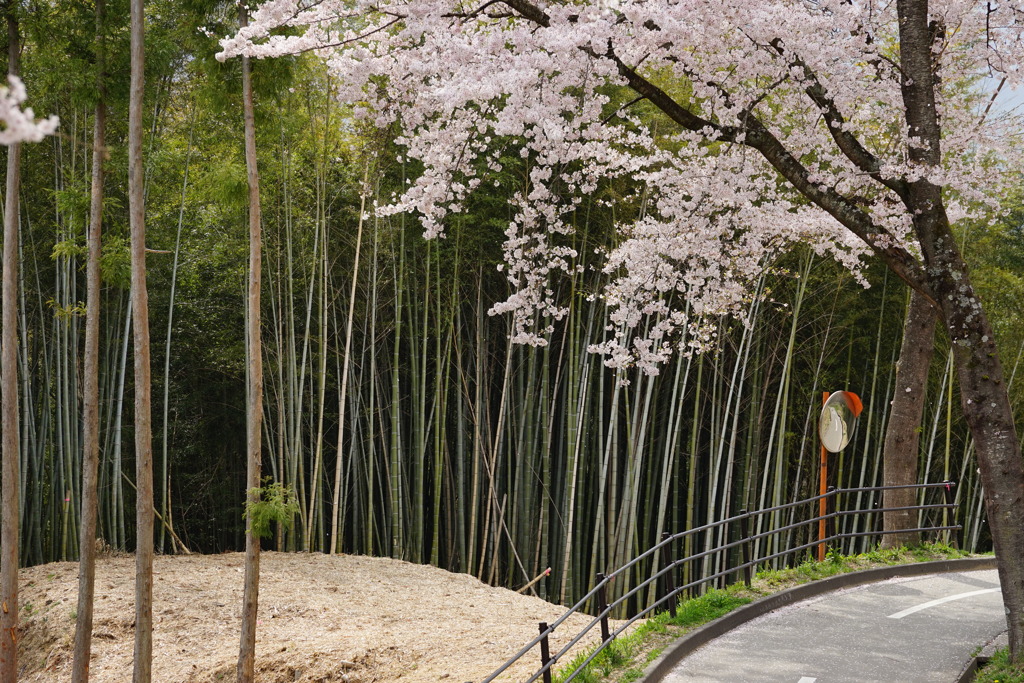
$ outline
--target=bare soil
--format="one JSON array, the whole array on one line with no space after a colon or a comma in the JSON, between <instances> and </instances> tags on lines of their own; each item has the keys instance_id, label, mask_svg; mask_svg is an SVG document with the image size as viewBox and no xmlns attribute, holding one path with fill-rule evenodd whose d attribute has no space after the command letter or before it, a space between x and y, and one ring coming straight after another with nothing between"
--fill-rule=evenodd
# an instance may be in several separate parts
<instances>
[{"instance_id":1,"label":"bare soil","mask_svg":"<svg viewBox=\"0 0 1024 683\"><path fill-rule=\"evenodd\" d=\"M555 620L566 609L527 595L486 585L471 576L389 559L357 556L265 552L262 557L256 680L265 682L320 681L451 681L455 683L481 680L538 634L538 622ZM154 569L154 681L195 682L233 680L238 649L244 554L157 556ZM79 566L75 563L53 563L22 570L20 594L21 615L20 680L33 682L70 680ZM134 558L105 556L98 559L91 680L120 683L131 680L134 627ZM539 666L539 654L530 653L498 680L523 680ZM553 653L591 619L575 614L553 637ZM579 646L594 643L596 633Z\"/></svg>"}]
</instances>

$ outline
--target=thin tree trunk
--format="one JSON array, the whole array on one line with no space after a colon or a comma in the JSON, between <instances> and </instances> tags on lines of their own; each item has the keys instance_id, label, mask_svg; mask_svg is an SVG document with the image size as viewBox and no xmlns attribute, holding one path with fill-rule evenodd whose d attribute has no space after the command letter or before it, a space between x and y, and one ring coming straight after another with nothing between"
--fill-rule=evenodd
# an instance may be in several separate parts
<instances>
[{"instance_id":1,"label":"thin tree trunk","mask_svg":"<svg viewBox=\"0 0 1024 683\"><path fill-rule=\"evenodd\" d=\"M774 478L771 488L771 499L769 504L765 500L769 492L770 463L765 461L759 507L773 507L785 503L782 485L787 473L785 444L794 353L801 310L805 297L807 284L814 255L808 255L803 266L792 309L792 318L781 376L779 394L777 394L767 450L770 459L774 451ZM771 512L770 520L766 520L763 515L758 517L757 532L762 532L762 524L766 523L769 528L782 527L783 511ZM782 539L776 537L765 540L766 553L776 552ZM772 566L778 568L781 564L781 559L775 559ZM755 546L755 555L759 553L760 541Z\"/></svg>"},{"instance_id":2,"label":"thin tree trunk","mask_svg":"<svg viewBox=\"0 0 1024 683\"><path fill-rule=\"evenodd\" d=\"M473 422L473 462L470 487L471 491L467 558L466 565L468 574L479 576L477 569L478 559L482 563L482 553L476 553L478 535L477 531L479 514L480 468L485 456L484 449L483 425L485 420L484 397L485 371L482 275L479 269L476 275L477 293L474 310L475 316L474 386L472 418Z\"/></svg>"},{"instance_id":3,"label":"thin tree trunk","mask_svg":"<svg viewBox=\"0 0 1024 683\"><path fill-rule=\"evenodd\" d=\"M400 234L398 263L395 272L395 305L391 376L391 384L389 464L389 505L391 533L391 557L395 559L406 559L406 535L403 517L403 504L405 487L402 472L402 447L400 375L400 344L401 346L403 290L405 275L405 257L404 226L399 226Z\"/></svg>"},{"instance_id":4,"label":"thin tree trunk","mask_svg":"<svg viewBox=\"0 0 1024 683\"><path fill-rule=\"evenodd\" d=\"M705 357L702 353L697 360L697 377L694 391L693 412L690 424L690 438L688 445L687 479L684 528L688 530L698 526L694 518L694 514L696 510L696 472L699 465L698 448L700 437L700 426L703 403L701 399L703 381ZM683 545L684 556L689 557L694 553L697 541L694 534L685 537ZM696 563L690 562L683 566L683 583L689 583L695 579Z\"/></svg>"},{"instance_id":5,"label":"thin tree trunk","mask_svg":"<svg viewBox=\"0 0 1024 683\"><path fill-rule=\"evenodd\" d=\"M21 144L12 144L8 149L4 226L2 281L2 334L0 358L0 371L2 407L2 523L0 527L0 634L0 680L14 682L17 678L18 575L19 563L19 472L20 448L17 361L17 319L20 164ZM19 31L14 2L7 3L9 75L19 74Z\"/></svg>"},{"instance_id":6,"label":"thin tree trunk","mask_svg":"<svg viewBox=\"0 0 1024 683\"><path fill-rule=\"evenodd\" d=\"M341 382L339 392L339 419L337 449L337 459L334 482L330 543L327 554L331 555L339 550L338 526L341 515L339 507L342 482L343 440L347 400L348 378L351 363L350 354L359 268L359 264L366 202L369 165L368 159L365 163L361 194L360 205L352 279L349 302L344 352L341 371Z\"/></svg>"},{"instance_id":7,"label":"thin tree trunk","mask_svg":"<svg viewBox=\"0 0 1024 683\"><path fill-rule=\"evenodd\" d=\"M425 271L425 283L421 300L413 289L410 299L410 322L414 323L419 313L415 306L422 300L423 304L420 328L410 323L410 348L420 347L419 353L410 353L411 382L412 426L412 449L413 453L410 512L412 516L411 545L412 550L411 561L421 563L424 546L424 518L426 514L426 503L424 499L425 483L426 433L429 422L426 405L427 389L427 370L429 343L429 298L431 290L432 263L429 257L430 244L426 246Z\"/></svg>"},{"instance_id":8,"label":"thin tree trunk","mask_svg":"<svg viewBox=\"0 0 1024 683\"><path fill-rule=\"evenodd\" d=\"M262 360L260 300L262 239L261 230L261 211L256 149L253 97L248 56L242 58L242 69L245 151L249 196L249 259L247 335L248 363L247 436L247 507L260 501L263 373ZM260 538L253 532L251 515L246 515L246 551L242 621L237 676L239 683L249 683L254 680L254 668L259 580ZM239 6L240 26L246 26L248 17L245 6Z\"/></svg>"},{"instance_id":9,"label":"thin tree trunk","mask_svg":"<svg viewBox=\"0 0 1024 683\"><path fill-rule=\"evenodd\" d=\"M136 504L137 544L136 549L134 683L149 683L152 677L152 582L154 513L153 496L150 345L146 280L144 202L144 170L142 157L144 76L144 0L131 0L131 70L129 112L129 207L131 242L131 282L134 343L136 484L137 491Z\"/></svg>"},{"instance_id":10,"label":"thin tree trunk","mask_svg":"<svg viewBox=\"0 0 1024 683\"><path fill-rule=\"evenodd\" d=\"M315 549L314 533L323 449L323 424L326 384L326 282L323 271L320 276L321 292L319 296L320 308L320 345L321 359L318 367L319 395L317 419L316 440L304 539L304 549L310 552ZM316 268L313 267L306 299L305 329L303 337L303 347L297 381L293 353L291 389L293 407L292 412L293 450L297 463L302 452L301 443L302 399L304 393L306 364L309 353L311 317L313 305L313 296L317 282ZM312 261L316 262L318 251L321 247L326 255L326 244L320 246L321 236L324 232L322 222L318 219L318 226L315 231ZM289 246L289 256L288 281L292 282L292 252ZM289 340L294 339L293 323L289 323ZM326 257L321 259L321 268L325 269ZM288 301L293 301L290 295Z\"/></svg>"},{"instance_id":11,"label":"thin tree trunk","mask_svg":"<svg viewBox=\"0 0 1024 683\"><path fill-rule=\"evenodd\" d=\"M566 457L568 461L563 498L562 514L565 521L565 532L564 553L562 559L562 577L559 599L563 604L569 599L573 599L578 581L573 571L572 560L577 536L574 524L577 511L577 492L585 434L585 425L592 355L586 352L585 345L589 342L595 317L595 307L591 305L588 309L588 322L583 338L579 340L579 325L570 324L568 389L567 394Z\"/></svg>"},{"instance_id":12,"label":"thin tree trunk","mask_svg":"<svg viewBox=\"0 0 1024 683\"><path fill-rule=\"evenodd\" d=\"M939 397L935 404L935 412L932 417L932 430L928 437L928 446L925 452L925 470L921 475L923 481L932 481L932 463L935 458L935 444L939 431L939 424L942 420L942 415L946 399L949 394L947 387L951 388L953 381L953 351L951 347L946 358L945 367L942 371L942 381L939 385ZM923 506L927 497L925 489L918 493L918 504ZM925 511L921 510L918 514L918 524L921 525L925 519Z\"/></svg>"},{"instance_id":13,"label":"thin tree trunk","mask_svg":"<svg viewBox=\"0 0 1024 683\"><path fill-rule=\"evenodd\" d=\"M316 276L316 267L314 266L311 278L310 294L312 294L314 282L319 282L318 306L319 322L319 361L317 375L318 398L315 434L316 438L311 494L309 507L311 511L317 509L319 488L318 484L322 480L321 473L325 434L323 429L326 406L327 369L328 353L328 273L329 267L327 237L327 230L322 210L324 201L321 182L318 176L317 185L316 235L322 245L319 262L320 273ZM313 524L314 516L310 514L308 537L313 538ZM312 306L312 297L307 305ZM314 550L312 545L307 550Z\"/></svg>"},{"instance_id":14,"label":"thin tree trunk","mask_svg":"<svg viewBox=\"0 0 1024 683\"><path fill-rule=\"evenodd\" d=\"M374 533L376 522L373 500L375 494L380 495L373 470L376 462L375 433L378 376L377 371L376 348L378 275L378 252L379 224L375 216L373 234L372 269L370 277L370 315L369 326L364 344L369 343L369 362L370 372L368 406L366 413L367 418L368 450L367 459L370 471L367 477L367 494L368 504L365 528L365 546L367 554L374 555ZM387 545L378 543L382 551ZM375 192L379 195L379 181Z\"/></svg>"},{"instance_id":15,"label":"thin tree trunk","mask_svg":"<svg viewBox=\"0 0 1024 683\"><path fill-rule=\"evenodd\" d=\"M118 370L116 374L116 407L113 420L113 461L111 471L111 484L113 491L112 522L113 536L112 545L116 548L127 548L127 536L125 520L125 508L122 481L122 444L125 384L127 371L128 348L134 309L130 296L125 311L123 332L121 337Z\"/></svg>"},{"instance_id":16,"label":"thin tree trunk","mask_svg":"<svg viewBox=\"0 0 1024 683\"><path fill-rule=\"evenodd\" d=\"M912 290L903 332L900 358L896 366L896 377L883 453L883 486L909 485L917 482L919 439L928 373L933 353L936 315L931 303L919 292ZM883 531L912 528L915 515L913 510L883 512ZM885 490L883 497L883 507L909 507L915 504L916 491L912 489ZM920 542L920 533L886 533L882 539L882 548L890 548Z\"/></svg>"},{"instance_id":17,"label":"thin tree trunk","mask_svg":"<svg viewBox=\"0 0 1024 683\"><path fill-rule=\"evenodd\" d=\"M22 431L20 448L22 456L20 462L21 472L19 490L19 500L26 500L28 486L33 472L38 469L41 440L37 438L37 426L34 419L35 413L34 384L30 371L30 343L20 344L21 389L22 407L25 412L25 418L22 422ZM38 558L35 563L42 562L40 522L41 515L35 513L30 519L27 515L27 506L21 506L20 527L25 537L22 541L26 552L21 560L27 564L31 562L33 555ZM26 311L26 288L24 270L19 268L20 293L19 298L19 314L21 329L21 339L29 339L29 329ZM19 263L24 262L24 245L19 241ZM40 477L35 477L35 487L41 486ZM38 500L42 500L42 495L34 497Z\"/></svg>"},{"instance_id":18,"label":"thin tree trunk","mask_svg":"<svg viewBox=\"0 0 1024 683\"><path fill-rule=\"evenodd\" d=\"M97 0L95 9L97 41L98 97L95 112L92 159L92 184L88 244L86 330L83 399L83 454L81 508L79 584L72 682L83 683L89 679L95 577L96 533L98 506L97 486L99 458L99 345L100 323L100 269L105 141L105 127L106 111L104 78L105 60L103 35L105 12L105 0Z\"/></svg>"},{"instance_id":19,"label":"thin tree trunk","mask_svg":"<svg viewBox=\"0 0 1024 683\"><path fill-rule=\"evenodd\" d=\"M868 397L875 397L879 371L884 328L886 296L888 285L888 274L883 278L882 299L876 335L874 358L870 364L871 372L871 381L866 393ZM851 471L851 483L853 488L861 489L869 485L866 480L866 476L869 460L877 460L877 458L866 457L870 450L870 445L876 411L869 408L866 413L866 423L863 428L864 438L862 452L865 457L859 458L860 466L859 478L855 483ZM857 533L860 516L843 516L837 530L843 533ZM853 554L857 553L857 543L865 537L851 536L846 543L846 554ZM853 509L862 509L864 492L860 490L847 496L854 498ZM842 506L845 502L841 496L836 504ZM888 389L882 392L883 397L889 393ZM845 448L840 459L847 455ZM839 473L844 470L840 466Z\"/></svg>"},{"instance_id":20,"label":"thin tree trunk","mask_svg":"<svg viewBox=\"0 0 1024 683\"><path fill-rule=\"evenodd\" d=\"M164 355L163 401L160 486L161 490L160 511L165 523L161 528L159 547L163 550L164 545L165 529L173 529L173 521L170 498L168 441L169 437L169 400L171 379L170 374L171 347L177 286L177 279L180 257L181 236L184 220L190 163L193 146L193 137L196 114L195 103L193 103L190 119L188 144L186 150L181 196L173 256ZM175 548L172 535L172 550Z\"/></svg>"}]
</instances>

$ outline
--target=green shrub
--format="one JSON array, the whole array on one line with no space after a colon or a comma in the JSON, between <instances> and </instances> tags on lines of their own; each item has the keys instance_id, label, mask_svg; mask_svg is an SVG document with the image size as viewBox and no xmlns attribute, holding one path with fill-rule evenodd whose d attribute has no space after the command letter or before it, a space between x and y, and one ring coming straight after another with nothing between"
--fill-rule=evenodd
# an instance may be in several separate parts
<instances>
[{"instance_id":1,"label":"green shrub","mask_svg":"<svg viewBox=\"0 0 1024 683\"><path fill-rule=\"evenodd\" d=\"M290 529L294 521L295 514L300 511L294 490L283 486L278 482L270 482L268 477L262 487L249 490L244 517L250 521L252 532L262 538L271 537L271 521L281 524Z\"/></svg>"}]
</instances>

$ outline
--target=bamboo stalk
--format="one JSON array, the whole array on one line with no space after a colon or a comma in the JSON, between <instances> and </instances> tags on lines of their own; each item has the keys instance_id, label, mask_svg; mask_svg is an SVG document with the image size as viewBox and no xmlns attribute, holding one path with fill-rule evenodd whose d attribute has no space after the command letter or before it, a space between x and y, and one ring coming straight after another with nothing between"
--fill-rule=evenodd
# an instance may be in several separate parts
<instances>
[{"instance_id":1,"label":"bamboo stalk","mask_svg":"<svg viewBox=\"0 0 1024 683\"><path fill-rule=\"evenodd\" d=\"M338 524L341 515L339 510L341 488L342 470L343 436L345 428L346 402L350 363L351 344L360 259L368 186L369 158L364 163L364 170L360 198L360 210L357 228L357 233L345 336L345 344L343 353L339 394L339 431L337 451L338 457L335 471L330 542L327 554L333 554L339 550Z\"/></svg>"},{"instance_id":2,"label":"bamboo stalk","mask_svg":"<svg viewBox=\"0 0 1024 683\"><path fill-rule=\"evenodd\" d=\"M184 168L173 257L168 309L168 317L164 351L164 372L160 488L161 494L160 510L164 517L171 519L169 497L168 453L170 370L171 347L181 239L186 203L191 156L193 147L195 115L195 104L193 103L190 119L189 133ZM158 546L163 547L163 527L162 527Z\"/></svg>"}]
</instances>

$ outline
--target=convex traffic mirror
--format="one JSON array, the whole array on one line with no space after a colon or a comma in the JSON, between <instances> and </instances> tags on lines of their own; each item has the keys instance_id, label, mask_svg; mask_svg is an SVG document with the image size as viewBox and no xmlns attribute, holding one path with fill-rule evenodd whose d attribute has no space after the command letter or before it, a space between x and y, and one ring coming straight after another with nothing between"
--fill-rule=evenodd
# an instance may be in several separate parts
<instances>
[{"instance_id":1,"label":"convex traffic mirror","mask_svg":"<svg viewBox=\"0 0 1024 683\"><path fill-rule=\"evenodd\" d=\"M840 391L831 394L824 404L819 422L819 434L822 445L829 452L836 453L842 450L847 446L855 431L859 416L862 410L862 404L860 399L854 392Z\"/></svg>"}]
</instances>

